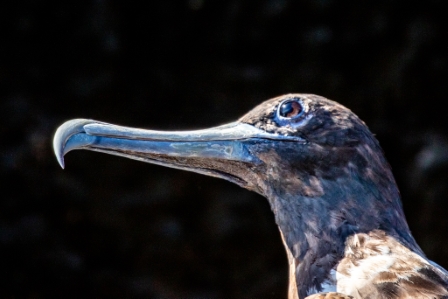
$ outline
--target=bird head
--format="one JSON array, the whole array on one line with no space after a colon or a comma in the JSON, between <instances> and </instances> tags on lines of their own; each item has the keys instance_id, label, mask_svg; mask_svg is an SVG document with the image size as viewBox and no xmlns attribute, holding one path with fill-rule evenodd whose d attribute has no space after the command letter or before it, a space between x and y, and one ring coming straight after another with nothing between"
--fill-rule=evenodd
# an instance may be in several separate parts
<instances>
[{"instance_id":1,"label":"bird head","mask_svg":"<svg viewBox=\"0 0 448 299\"><path fill-rule=\"evenodd\" d=\"M162 165L201 173L226 179L248 189L253 190L265 195L266 190L264 182L268 170L271 175L269 180L279 177L286 171L300 172L312 176L327 176L329 169L339 170L353 160L352 152L355 147L366 142L376 152L378 145L362 121L348 109L337 103L315 95L287 94L264 102L235 122L221 126L203 130L167 132L132 128L114 125L94 120L76 119L68 121L59 127L54 138L54 150L59 163L64 167L64 155L72 150L81 149L102 152ZM307 190L296 190L306 194Z\"/></svg>"}]
</instances>

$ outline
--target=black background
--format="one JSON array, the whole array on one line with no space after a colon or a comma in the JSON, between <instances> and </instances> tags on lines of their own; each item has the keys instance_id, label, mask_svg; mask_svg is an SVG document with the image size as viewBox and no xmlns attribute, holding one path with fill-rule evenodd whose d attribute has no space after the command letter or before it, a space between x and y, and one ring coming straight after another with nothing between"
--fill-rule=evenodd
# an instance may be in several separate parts
<instances>
[{"instance_id":1,"label":"black background","mask_svg":"<svg viewBox=\"0 0 448 299\"><path fill-rule=\"evenodd\" d=\"M447 198L448 192L448 119L445 106L448 72L448 23L443 1L395 1L191 0L187 1L155 0L140 4L123 1L16 1L0 6L0 184L0 298L286 298L287 264L279 234L267 202L264 198L221 180L96 153L79 151L66 156L66 170L60 170L51 148L52 135L59 124L70 118L90 118L123 125L170 130L204 128L235 120L264 99L290 92L316 93L342 103L359 115L377 135L392 166L402 194L405 211L415 237L429 257L448 268Z\"/></svg>"}]
</instances>

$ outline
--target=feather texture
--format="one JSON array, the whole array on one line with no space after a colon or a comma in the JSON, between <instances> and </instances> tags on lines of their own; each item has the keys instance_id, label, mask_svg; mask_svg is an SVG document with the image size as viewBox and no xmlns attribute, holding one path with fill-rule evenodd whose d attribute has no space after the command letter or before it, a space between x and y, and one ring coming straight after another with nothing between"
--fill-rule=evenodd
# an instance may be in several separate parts
<instances>
[{"instance_id":1,"label":"feather texture","mask_svg":"<svg viewBox=\"0 0 448 299\"><path fill-rule=\"evenodd\" d=\"M448 292L447 272L435 266L425 258L414 252L381 230L375 230L371 232L355 234L347 239L344 257L337 266L337 290L343 293L348 294L356 298L447 298Z\"/></svg>"}]
</instances>

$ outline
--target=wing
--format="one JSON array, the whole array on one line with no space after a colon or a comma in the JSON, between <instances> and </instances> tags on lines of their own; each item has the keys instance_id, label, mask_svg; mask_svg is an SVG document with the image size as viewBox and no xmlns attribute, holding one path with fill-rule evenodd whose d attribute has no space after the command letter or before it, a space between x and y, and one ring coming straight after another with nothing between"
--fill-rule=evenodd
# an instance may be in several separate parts
<instances>
[{"instance_id":1,"label":"wing","mask_svg":"<svg viewBox=\"0 0 448 299\"><path fill-rule=\"evenodd\" d=\"M448 298L448 274L444 269L409 249L395 239L384 232L376 230L366 234L357 234L347 239L347 245L344 258L337 267L337 291L358 298L382 298L393 299L412 298L433 299Z\"/></svg>"},{"instance_id":2,"label":"wing","mask_svg":"<svg viewBox=\"0 0 448 299\"><path fill-rule=\"evenodd\" d=\"M381 294L383 299L384 298L448 298L448 284L444 275L435 267L429 264L429 265L416 269L411 273L399 273L387 272L379 273L373 284L376 290L376 293Z\"/></svg>"}]
</instances>

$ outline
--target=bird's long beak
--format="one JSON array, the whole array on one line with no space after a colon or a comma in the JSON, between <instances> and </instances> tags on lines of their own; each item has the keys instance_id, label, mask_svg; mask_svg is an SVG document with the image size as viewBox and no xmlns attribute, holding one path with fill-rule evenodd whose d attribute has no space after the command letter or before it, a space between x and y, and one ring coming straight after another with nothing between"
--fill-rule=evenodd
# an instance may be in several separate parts
<instances>
[{"instance_id":1,"label":"bird's long beak","mask_svg":"<svg viewBox=\"0 0 448 299\"><path fill-rule=\"evenodd\" d=\"M202 130L188 131L174 131L170 132L149 130L119 126L92 120L80 119L76 119L65 122L57 129L53 142L55 154L60 165L64 168L64 155L72 150L81 149L97 151L170 167L193 171L208 175L220 177L242 185L247 183L240 182L230 171L226 171L225 164L233 162L256 165L260 161L253 155L247 147L247 141L264 139L275 140L302 141L299 137L279 135L266 132L248 124L236 122L221 126Z\"/></svg>"}]
</instances>

